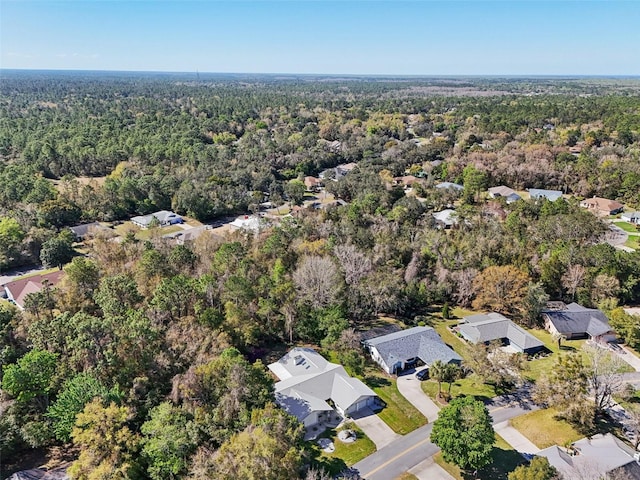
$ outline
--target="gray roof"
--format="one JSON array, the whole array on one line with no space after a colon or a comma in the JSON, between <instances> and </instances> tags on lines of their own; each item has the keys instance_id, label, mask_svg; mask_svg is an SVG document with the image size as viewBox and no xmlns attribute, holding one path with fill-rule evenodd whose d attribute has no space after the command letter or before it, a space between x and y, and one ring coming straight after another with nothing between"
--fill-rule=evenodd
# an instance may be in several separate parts
<instances>
[{"instance_id":1,"label":"gray roof","mask_svg":"<svg viewBox=\"0 0 640 480\"><path fill-rule=\"evenodd\" d=\"M562 192L555 190L533 189L528 189L529 194L532 199L546 198L550 201L555 201L562 197Z\"/></svg>"},{"instance_id":2,"label":"gray roof","mask_svg":"<svg viewBox=\"0 0 640 480\"><path fill-rule=\"evenodd\" d=\"M93 222L70 227L70 229L78 238L82 238L92 231L99 229L107 229L98 222Z\"/></svg>"},{"instance_id":3,"label":"gray roof","mask_svg":"<svg viewBox=\"0 0 640 480\"><path fill-rule=\"evenodd\" d=\"M458 223L457 216L455 210L451 209L445 209L445 210L438 212L432 214L436 221L440 222L446 226L452 226Z\"/></svg>"},{"instance_id":4,"label":"gray roof","mask_svg":"<svg viewBox=\"0 0 640 480\"><path fill-rule=\"evenodd\" d=\"M587 334L592 337L596 337L607 333L612 330L604 313L597 309L588 309L576 303L572 303L562 310L551 310L543 311L542 314L548 318L558 332L564 334Z\"/></svg>"},{"instance_id":5,"label":"gray roof","mask_svg":"<svg viewBox=\"0 0 640 480\"><path fill-rule=\"evenodd\" d=\"M456 183L448 182L442 182L440 183L435 185L435 188L442 188L440 189L448 188L452 188L456 190L462 190L464 187L461 185Z\"/></svg>"},{"instance_id":6,"label":"gray roof","mask_svg":"<svg viewBox=\"0 0 640 480\"><path fill-rule=\"evenodd\" d=\"M488 342L495 340L506 338L513 344L525 351L534 348L538 348L544 345L543 342L527 332L521 327L499 313L491 313L486 315L482 314L465 317L460 327L460 333L466 338L473 343Z\"/></svg>"},{"instance_id":7,"label":"gray roof","mask_svg":"<svg viewBox=\"0 0 640 480\"><path fill-rule=\"evenodd\" d=\"M370 339L365 342L365 345L374 346L387 365L391 366L397 362L417 357L421 359L426 365L430 365L438 360L447 363L454 361L461 361L462 359L458 354L445 344L436 331L431 327L414 327L409 329Z\"/></svg>"},{"instance_id":8,"label":"gray roof","mask_svg":"<svg viewBox=\"0 0 640 480\"><path fill-rule=\"evenodd\" d=\"M144 226L148 226L152 222L155 217L161 225L162 225L174 219L181 219L180 215L177 214L171 211L162 210L149 215L132 217L131 220L132 222L137 223Z\"/></svg>"},{"instance_id":9,"label":"gray roof","mask_svg":"<svg viewBox=\"0 0 640 480\"><path fill-rule=\"evenodd\" d=\"M594 478L601 478L613 470L634 462L633 451L611 434L599 434L589 438L581 439L573 444L577 454L570 455L558 446L553 446L540 451L536 455L546 457L551 465L555 467L568 479L575 478L587 472L592 473Z\"/></svg>"},{"instance_id":10,"label":"gray roof","mask_svg":"<svg viewBox=\"0 0 640 480\"><path fill-rule=\"evenodd\" d=\"M293 349L276 362L272 363L267 367L281 379L275 385L276 401L284 409L302 420L313 411L320 411L327 410L327 400L332 400L343 412L364 397L376 397L375 393L360 380L349 376L341 365L329 362L311 348L298 348Z\"/></svg>"}]
</instances>

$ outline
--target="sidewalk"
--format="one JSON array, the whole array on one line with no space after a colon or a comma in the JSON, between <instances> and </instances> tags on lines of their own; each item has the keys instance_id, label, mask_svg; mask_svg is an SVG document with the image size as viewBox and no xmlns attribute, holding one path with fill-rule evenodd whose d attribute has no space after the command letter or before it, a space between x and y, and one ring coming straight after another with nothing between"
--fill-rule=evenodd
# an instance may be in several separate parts
<instances>
[{"instance_id":1,"label":"sidewalk","mask_svg":"<svg viewBox=\"0 0 640 480\"><path fill-rule=\"evenodd\" d=\"M537 453L541 450L536 446L516 429L510 425L509 420L499 423L494 426L496 433L500 436L517 451L522 454L529 456Z\"/></svg>"},{"instance_id":2,"label":"sidewalk","mask_svg":"<svg viewBox=\"0 0 640 480\"><path fill-rule=\"evenodd\" d=\"M420 480L455 480L454 478L434 461L432 456L410 469L408 472L414 475Z\"/></svg>"},{"instance_id":3,"label":"sidewalk","mask_svg":"<svg viewBox=\"0 0 640 480\"><path fill-rule=\"evenodd\" d=\"M415 373L413 371L404 375L398 376L397 381L397 386L400 393L426 417L430 423L436 420L438 416L439 407L426 395L422 389L420 380L415 377Z\"/></svg>"}]
</instances>

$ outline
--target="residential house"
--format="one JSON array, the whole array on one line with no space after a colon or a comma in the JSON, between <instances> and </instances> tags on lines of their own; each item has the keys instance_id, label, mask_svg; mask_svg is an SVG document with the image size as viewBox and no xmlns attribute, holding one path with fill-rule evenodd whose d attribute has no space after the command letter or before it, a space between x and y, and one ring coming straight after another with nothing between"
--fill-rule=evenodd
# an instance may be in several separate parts
<instances>
[{"instance_id":1,"label":"residential house","mask_svg":"<svg viewBox=\"0 0 640 480\"><path fill-rule=\"evenodd\" d=\"M147 228L155 222L161 227L171 225L184 223L183 218L174 212L162 210L145 216L138 216L131 218L132 223L133 223L141 228Z\"/></svg>"},{"instance_id":2,"label":"residential house","mask_svg":"<svg viewBox=\"0 0 640 480\"><path fill-rule=\"evenodd\" d=\"M389 374L395 374L413 365L419 360L428 366L439 360L444 363L459 363L463 360L456 352L446 345L436 331L431 327L418 327L408 329L368 339L363 343L370 353L372 358Z\"/></svg>"},{"instance_id":3,"label":"residential house","mask_svg":"<svg viewBox=\"0 0 640 480\"><path fill-rule=\"evenodd\" d=\"M92 222L71 227L69 229L74 235L77 242L83 241L88 235L95 235L98 231L102 231L113 232L112 230L102 225L98 222Z\"/></svg>"},{"instance_id":4,"label":"residential house","mask_svg":"<svg viewBox=\"0 0 640 480\"><path fill-rule=\"evenodd\" d=\"M624 221L634 224L639 225L640 223L640 212L636 211L632 212L625 212L621 214L620 218Z\"/></svg>"},{"instance_id":5,"label":"residential house","mask_svg":"<svg viewBox=\"0 0 640 480\"><path fill-rule=\"evenodd\" d=\"M441 228L448 229L453 226L458 224L457 213L452 209L446 209L439 212L434 212L432 214L436 221L437 226Z\"/></svg>"},{"instance_id":6,"label":"residential house","mask_svg":"<svg viewBox=\"0 0 640 480\"><path fill-rule=\"evenodd\" d=\"M249 232L257 233L261 230L268 226L264 219L256 215L243 215L245 216L238 217L234 220L228 224L231 232L241 230Z\"/></svg>"},{"instance_id":7,"label":"residential house","mask_svg":"<svg viewBox=\"0 0 640 480\"><path fill-rule=\"evenodd\" d=\"M521 197L512 189L506 186L499 186L493 187L488 189L490 199L491 198L505 198L507 203L509 204L521 199Z\"/></svg>"},{"instance_id":8,"label":"residential house","mask_svg":"<svg viewBox=\"0 0 640 480\"><path fill-rule=\"evenodd\" d=\"M394 185L402 185L406 189L413 187L414 184L419 183L424 183L424 180L415 176L411 175L407 175L403 176L394 178Z\"/></svg>"},{"instance_id":9,"label":"residential house","mask_svg":"<svg viewBox=\"0 0 640 480\"><path fill-rule=\"evenodd\" d=\"M192 243L203 234L207 234L218 238L221 240L223 239L212 232L212 225L203 225L201 226L195 227L168 234L162 237L174 242L178 245L183 245Z\"/></svg>"},{"instance_id":10,"label":"residential house","mask_svg":"<svg viewBox=\"0 0 640 480\"><path fill-rule=\"evenodd\" d=\"M616 201L598 197L594 197L586 199L580 202L580 206L589 210L596 214L605 216L608 215L614 215L623 211L624 206L620 203Z\"/></svg>"},{"instance_id":11,"label":"residential house","mask_svg":"<svg viewBox=\"0 0 640 480\"><path fill-rule=\"evenodd\" d=\"M589 338L598 341L610 341L615 340L616 336L609 325L607 317L601 310L586 308L576 303L566 305L562 302L554 302L541 312L545 328L553 334L558 334L562 335L567 339L574 339Z\"/></svg>"},{"instance_id":12,"label":"residential house","mask_svg":"<svg viewBox=\"0 0 640 480\"><path fill-rule=\"evenodd\" d=\"M606 435L600 434L574 442L568 449L555 445L540 451L536 455L546 457L551 465L556 468L563 477L568 479L585 478L612 479L617 478L640 479L640 467L637 462L634 450L608 432Z\"/></svg>"},{"instance_id":13,"label":"residential house","mask_svg":"<svg viewBox=\"0 0 640 480\"><path fill-rule=\"evenodd\" d=\"M58 270L53 272L40 275L35 275L14 280L3 285L7 299L15 304L20 310L24 310L24 302L27 295L39 292L43 289L46 283L51 287L55 287L61 280L64 275L64 271Z\"/></svg>"},{"instance_id":14,"label":"residential house","mask_svg":"<svg viewBox=\"0 0 640 480\"><path fill-rule=\"evenodd\" d=\"M323 181L319 178L311 176L306 176L304 179L304 183L307 190L307 191L314 192L318 192L323 186Z\"/></svg>"},{"instance_id":15,"label":"residential house","mask_svg":"<svg viewBox=\"0 0 640 480\"><path fill-rule=\"evenodd\" d=\"M357 167L357 163L351 162L352 163L343 164L339 165L335 168L336 178L337 179L341 178L349 173Z\"/></svg>"},{"instance_id":16,"label":"residential house","mask_svg":"<svg viewBox=\"0 0 640 480\"><path fill-rule=\"evenodd\" d=\"M461 185L456 183L448 182L442 182L435 185L435 188L442 189L448 189L448 188L456 190L462 190L465 188Z\"/></svg>"},{"instance_id":17,"label":"residential house","mask_svg":"<svg viewBox=\"0 0 640 480\"><path fill-rule=\"evenodd\" d=\"M510 320L506 317L499 313L489 313L469 316L464 318L459 326L459 331L463 338L474 344L481 343L487 344L496 340L501 341L503 344L508 345L517 352L532 354L544 348L544 343Z\"/></svg>"},{"instance_id":18,"label":"residential house","mask_svg":"<svg viewBox=\"0 0 640 480\"><path fill-rule=\"evenodd\" d=\"M345 417L368 407L373 407L376 402L376 394L360 380L349 376L341 365L329 362L311 348L294 348L276 362L267 366L281 380L275 384L275 393L276 401L284 410L293 415L308 428L322 423L336 414Z\"/></svg>"},{"instance_id":19,"label":"residential house","mask_svg":"<svg viewBox=\"0 0 640 480\"><path fill-rule=\"evenodd\" d=\"M563 197L562 191L553 190L535 189L528 189L528 191L532 200L538 200L545 199L554 202L559 199Z\"/></svg>"}]
</instances>

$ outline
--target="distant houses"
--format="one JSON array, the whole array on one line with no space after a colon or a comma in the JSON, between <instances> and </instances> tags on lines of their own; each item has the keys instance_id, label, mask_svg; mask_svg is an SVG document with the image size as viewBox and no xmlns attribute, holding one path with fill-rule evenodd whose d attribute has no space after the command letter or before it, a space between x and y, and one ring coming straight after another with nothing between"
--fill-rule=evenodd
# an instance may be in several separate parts
<instances>
[{"instance_id":1,"label":"distant houses","mask_svg":"<svg viewBox=\"0 0 640 480\"><path fill-rule=\"evenodd\" d=\"M442 182L435 185L435 188L442 189L451 189L460 191L464 189L463 185L457 184L458 183L446 182Z\"/></svg>"},{"instance_id":2,"label":"distant houses","mask_svg":"<svg viewBox=\"0 0 640 480\"><path fill-rule=\"evenodd\" d=\"M245 215L237 218L229 223L229 228L231 232L240 230L255 233L259 233L259 231L267 226L266 221L259 216L255 215Z\"/></svg>"},{"instance_id":3,"label":"distant houses","mask_svg":"<svg viewBox=\"0 0 640 480\"><path fill-rule=\"evenodd\" d=\"M439 212L434 212L432 215L436 221L436 225L440 228L448 229L458 224L458 219L455 210L451 209L446 209Z\"/></svg>"},{"instance_id":4,"label":"distant houses","mask_svg":"<svg viewBox=\"0 0 640 480\"><path fill-rule=\"evenodd\" d=\"M464 318L459 326L459 332L463 338L474 344L483 343L487 344L493 341L500 341L504 344L509 346L517 352L531 354L539 351L544 348L544 343L510 320L506 317L499 313L489 313L469 316Z\"/></svg>"},{"instance_id":5,"label":"distant houses","mask_svg":"<svg viewBox=\"0 0 640 480\"><path fill-rule=\"evenodd\" d=\"M112 230L102 225L98 222L93 222L74 226L68 229L74 234L75 240L79 242L85 240L87 236L91 235L95 235L98 231L110 232L113 234Z\"/></svg>"},{"instance_id":6,"label":"distant houses","mask_svg":"<svg viewBox=\"0 0 640 480\"><path fill-rule=\"evenodd\" d=\"M438 360L444 363L461 363L462 359L458 354L445 344L436 331L431 327L423 327L419 326L366 340L363 343L370 353L373 360L381 366L386 373L393 374L397 373L408 367L414 366L418 360L429 366Z\"/></svg>"},{"instance_id":7,"label":"distant houses","mask_svg":"<svg viewBox=\"0 0 640 480\"><path fill-rule=\"evenodd\" d=\"M131 218L132 223L143 229L154 225L155 224L160 227L177 224L182 224L184 221L182 217L174 212L162 210L148 215L138 216Z\"/></svg>"},{"instance_id":8,"label":"distant houses","mask_svg":"<svg viewBox=\"0 0 640 480\"><path fill-rule=\"evenodd\" d=\"M514 190L509 187L503 185L503 186L492 187L488 189L489 197L492 198L505 198L508 204L512 203L521 199L520 195L517 194Z\"/></svg>"},{"instance_id":9,"label":"distant houses","mask_svg":"<svg viewBox=\"0 0 640 480\"><path fill-rule=\"evenodd\" d=\"M586 199L580 202L580 207L585 208L589 210L598 215L606 216L609 215L614 215L623 211L624 205L616 201L594 196L594 197Z\"/></svg>"},{"instance_id":10,"label":"distant houses","mask_svg":"<svg viewBox=\"0 0 640 480\"><path fill-rule=\"evenodd\" d=\"M532 200L541 200L545 199L554 202L559 199L563 197L562 192L557 190L533 189L528 189L529 195Z\"/></svg>"},{"instance_id":11,"label":"distant houses","mask_svg":"<svg viewBox=\"0 0 640 480\"><path fill-rule=\"evenodd\" d=\"M330 168L320 172L319 177L322 180L331 179L335 181L340 179L345 176L352 171L358 166L357 163L352 162L345 164L340 164L334 168Z\"/></svg>"},{"instance_id":12,"label":"distant houses","mask_svg":"<svg viewBox=\"0 0 640 480\"><path fill-rule=\"evenodd\" d=\"M322 179L316 177L310 176L306 176L304 179L304 183L307 191L312 192L316 192L320 191L323 186L323 182Z\"/></svg>"},{"instance_id":13,"label":"distant houses","mask_svg":"<svg viewBox=\"0 0 640 480\"><path fill-rule=\"evenodd\" d=\"M21 310L25 308L24 303L27 295L40 292L45 286L54 287L60 282L64 275L64 271L58 269L57 271L40 275L35 275L15 280L7 283L3 286L8 300L12 302Z\"/></svg>"}]
</instances>

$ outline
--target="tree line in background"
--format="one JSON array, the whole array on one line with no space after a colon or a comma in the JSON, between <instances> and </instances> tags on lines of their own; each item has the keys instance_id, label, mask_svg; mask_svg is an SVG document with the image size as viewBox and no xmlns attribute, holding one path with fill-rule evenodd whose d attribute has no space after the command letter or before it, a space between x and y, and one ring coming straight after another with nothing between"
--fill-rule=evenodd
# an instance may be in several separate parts
<instances>
[{"instance_id":1,"label":"tree line in background","mask_svg":"<svg viewBox=\"0 0 640 480\"><path fill-rule=\"evenodd\" d=\"M27 298L24 312L0 304L0 356L3 391L12 399L0 419L0 447L5 456L31 448L73 444L80 453L71 470L75 478L100 478L109 471L128 478L320 478L323 465L303 443L301 425L273 405L273 381L259 359L275 344L310 343L335 350L344 366L356 372L364 364L353 329L363 328L383 313L416 324L444 304L501 312L528 327L540 323L540 310L549 298L605 307L613 322L630 323L615 307L640 299L640 256L601 243L608 226L572 199L553 202L483 202L478 194L489 185L503 182L515 187L557 187L577 194L608 193L602 172L610 172L617 198L639 204L633 173L638 167L638 97L624 93L585 97L563 94L440 97L414 93L426 86L401 83L224 82L200 84L161 80L40 78L3 78L0 108L0 268L40 259L65 269L66 277L54 292L49 287ZM97 235L89 244L86 256L74 255L65 227L82 221L113 220L166 207L204 219L249 208L267 193L276 204L292 194L288 181L351 160L359 167L327 188L350 204L322 211L308 210L254 236L242 233L226 239L205 235L188 245L173 245L156 234L142 242L129 235L119 244ZM388 181L408 168L426 175L419 201ZM457 201L458 227L448 230L439 229L430 213ZM464 192L442 191L433 187L440 179L464 182ZM567 147L576 141L585 144L580 156L566 155ZM74 175L107 175L103 182L80 182ZM490 82L476 88L499 88Z\"/></svg>"}]
</instances>

